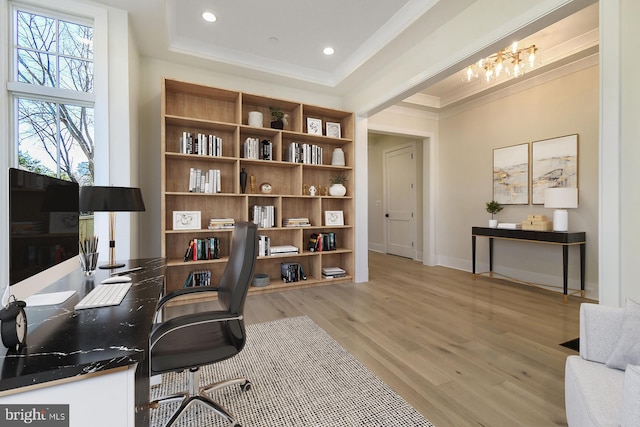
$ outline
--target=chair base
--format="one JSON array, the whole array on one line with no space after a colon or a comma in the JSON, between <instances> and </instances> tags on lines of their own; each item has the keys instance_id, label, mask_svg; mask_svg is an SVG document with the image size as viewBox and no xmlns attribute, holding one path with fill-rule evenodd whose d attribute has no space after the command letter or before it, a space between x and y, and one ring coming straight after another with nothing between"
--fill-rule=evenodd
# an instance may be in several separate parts
<instances>
[{"instance_id":1,"label":"chair base","mask_svg":"<svg viewBox=\"0 0 640 427\"><path fill-rule=\"evenodd\" d=\"M149 407L156 408L160 405L158 404L180 401L180 405L174 412L165 425L167 427L173 426L183 413L193 404L198 402L209 407L215 413L223 418L233 427L242 427L229 412L222 406L208 397L206 394L222 388L234 385L239 385L243 391L248 391L251 387L251 382L245 378L240 378L222 381L206 386L200 387L199 382L200 372L198 368L191 368L189 371L189 390L184 392L163 396L151 402Z\"/></svg>"}]
</instances>

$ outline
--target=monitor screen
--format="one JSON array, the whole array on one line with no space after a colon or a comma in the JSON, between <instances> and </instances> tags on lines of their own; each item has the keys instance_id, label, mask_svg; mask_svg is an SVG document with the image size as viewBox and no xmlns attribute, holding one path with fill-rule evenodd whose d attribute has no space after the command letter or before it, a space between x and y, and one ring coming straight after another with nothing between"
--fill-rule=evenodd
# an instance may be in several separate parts
<instances>
[{"instance_id":1,"label":"monitor screen","mask_svg":"<svg viewBox=\"0 0 640 427\"><path fill-rule=\"evenodd\" d=\"M9 266L9 284L13 285L43 271L78 255L79 249L79 187L76 183L17 169L11 168L9 172L9 209L10 231Z\"/></svg>"}]
</instances>

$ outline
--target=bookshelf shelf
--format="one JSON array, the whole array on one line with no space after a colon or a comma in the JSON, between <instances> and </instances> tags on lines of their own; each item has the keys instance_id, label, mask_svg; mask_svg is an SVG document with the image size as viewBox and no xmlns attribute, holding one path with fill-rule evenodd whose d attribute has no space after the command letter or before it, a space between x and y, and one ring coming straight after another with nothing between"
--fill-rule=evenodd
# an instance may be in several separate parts
<instances>
[{"instance_id":1,"label":"bookshelf shelf","mask_svg":"<svg viewBox=\"0 0 640 427\"><path fill-rule=\"evenodd\" d=\"M206 269L211 271L214 284L218 281L228 260L233 230L228 228L208 229L209 218L232 218L238 221L252 221L253 206L274 206L274 227L259 227L259 234L269 237L271 245L294 245L300 253L258 257L255 273L267 273L271 277L269 286L250 289L250 293L277 291L294 288L334 284L353 280L354 264L353 196L354 120L352 113L333 109L163 78L161 108L162 132L162 194L161 198L162 224L161 252L167 259L166 292L183 287L190 271ZM184 261L184 254L191 241L215 236L219 240L220 255L218 259ZM196 138L198 134L211 135L221 140L221 155L185 154L183 138ZM190 192L189 176L192 168L206 175L209 170L220 170L219 193ZM201 215L201 229L173 230L173 211L199 211ZM307 247L312 233L336 233L337 250L312 252ZM286 283L280 279L281 262L301 263L308 280ZM347 177L347 195L343 197L327 197L323 192L330 184L330 177L340 173ZM290 161L290 147L295 143L312 147L313 159L307 156L307 163ZM288 124L281 130L270 128L270 106L278 106L288 117ZM270 159L263 159L263 152L247 151L244 144L248 138L256 138L261 145L265 139L270 145ZM325 210L342 210L345 225L324 225ZM307 118L321 119L323 124L322 135L307 133ZM339 267L346 271L344 277L325 279L321 273L324 267ZM331 166L332 151L341 147L345 154L345 166ZM249 111L261 111L264 127L248 126ZM284 227L284 220L291 218L309 218L310 226ZM326 136L326 122L340 124L340 135ZM239 177L242 170L248 174L245 192L241 190ZM260 192L260 185L265 182L271 184L272 192L264 194ZM307 189L313 185L320 190L312 197ZM250 180L251 175L255 179L253 193Z\"/></svg>"}]
</instances>

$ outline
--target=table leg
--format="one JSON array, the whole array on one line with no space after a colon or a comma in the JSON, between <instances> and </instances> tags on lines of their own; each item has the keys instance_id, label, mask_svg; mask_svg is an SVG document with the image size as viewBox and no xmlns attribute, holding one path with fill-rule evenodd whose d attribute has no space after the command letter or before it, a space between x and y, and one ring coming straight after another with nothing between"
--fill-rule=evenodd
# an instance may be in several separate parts
<instances>
[{"instance_id":1,"label":"table leg","mask_svg":"<svg viewBox=\"0 0 640 427\"><path fill-rule=\"evenodd\" d=\"M585 288L585 276L586 254L586 243L582 243L581 245L580 243L580 276L581 294L581 298L584 298Z\"/></svg>"},{"instance_id":2,"label":"table leg","mask_svg":"<svg viewBox=\"0 0 640 427\"><path fill-rule=\"evenodd\" d=\"M489 269L490 277L493 277L493 238L489 238Z\"/></svg>"},{"instance_id":3,"label":"table leg","mask_svg":"<svg viewBox=\"0 0 640 427\"><path fill-rule=\"evenodd\" d=\"M475 279L476 267L476 236L472 234L472 278Z\"/></svg>"},{"instance_id":4,"label":"table leg","mask_svg":"<svg viewBox=\"0 0 640 427\"><path fill-rule=\"evenodd\" d=\"M563 286L564 300L565 304L567 302L568 288L568 255L569 249L568 245L563 245Z\"/></svg>"}]
</instances>

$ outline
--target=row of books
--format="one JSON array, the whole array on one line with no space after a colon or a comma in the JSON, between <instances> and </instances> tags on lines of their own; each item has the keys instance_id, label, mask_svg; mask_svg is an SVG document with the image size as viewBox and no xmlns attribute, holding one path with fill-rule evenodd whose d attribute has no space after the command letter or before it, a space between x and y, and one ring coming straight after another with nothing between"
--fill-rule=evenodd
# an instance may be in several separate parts
<instances>
[{"instance_id":1,"label":"row of books","mask_svg":"<svg viewBox=\"0 0 640 427\"><path fill-rule=\"evenodd\" d=\"M302 217L300 218L287 218L283 219L283 226L286 227L304 227L311 226L309 218Z\"/></svg>"},{"instance_id":2,"label":"row of books","mask_svg":"<svg viewBox=\"0 0 640 427\"><path fill-rule=\"evenodd\" d=\"M247 137L243 144L243 157L247 159L273 160L273 143L269 140L260 140L259 138L251 137Z\"/></svg>"},{"instance_id":3,"label":"row of books","mask_svg":"<svg viewBox=\"0 0 640 427\"><path fill-rule=\"evenodd\" d=\"M251 219L258 227L265 228L275 227L275 206L270 205L265 206L254 205L251 209Z\"/></svg>"},{"instance_id":4,"label":"row of books","mask_svg":"<svg viewBox=\"0 0 640 427\"><path fill-rule=\"evenodd\" d=\"M235 224L235 222L234 218L211 218L208 225L208 229L221 229L234 228Z\"/></svg>"},{"instance_id":5,"label":"row of books","mask_svg":"<svg viewBox=\"0 0 640 427\"><path fill-rule=\"evenodd\" d=\"M209 156L222 156L222 138L209 134L209 135L198 133L196 137L191 133L187 132L183 132L182 136L180 139L180 153L185 154L193 154Z\"/></svg>"},{"instance_id":6,"label":"row of books","mask_svg":"<svg viewBox=\"0 0 640 427\"><path fill-rule=\"evenodd\" d=\"M190 168L189 177L189 192L196 193L221 193L221 171L218 169L209 169L207 172L197 168Z\"/></svg>"},{"instance_id":7,"label":"row of books","mask_svg":"<svg viewBox=\"0 0 640 427\"><path fill-rule=\"evenodd\" d=\"M195 270L190 272L184 284L184 288L203 286L213 286L212 278L212 274L210 270Z\"/></svg>"},{"instance_id":8,"label":"row of books","mask_svg":"<svg viewBox=\"0 0 640 427\"><path fill-rule=\"evenodd\" d=\"M184 260L185 262L193 260L194 261L202 260L219 259L220 257L220 239L216 237L208 237L206 238L196 238L191 240L184 255Z\"/></svg>"},{"instance_id":9,"label":"row of books","mask_svg":"<svg viewBox=\"0 0 640 427\"><path fill-rule=\"evenodd\" d=\"M322 165L323 153L323 148L314 144L291 142L287 151L287 161L297 163L311 164Z\"/></svg>"},{"instance_id":10,"label":"row of books","mask_svg":"<svg viewBox=\"0 0 640 427\"><path fill-rule=\"evenodd\" d=\"M282 280L286 283L295 282L302 280L306 280L307 278L305 274L301 264L297 263L281 263L281 276Z\"/></svg>"},{"instance_id":11,"label":"row of books","mask_svg":"<svg viewBox=\"0 0 640 427\"><path fill-rule=\"evenodd\" d=\"M308 249L310 252L331 251L336 250L337 246L336 237L336 233L332 232L327 233L312 233L309 240L308 245Z\"/></svg>"}]
</instances>

